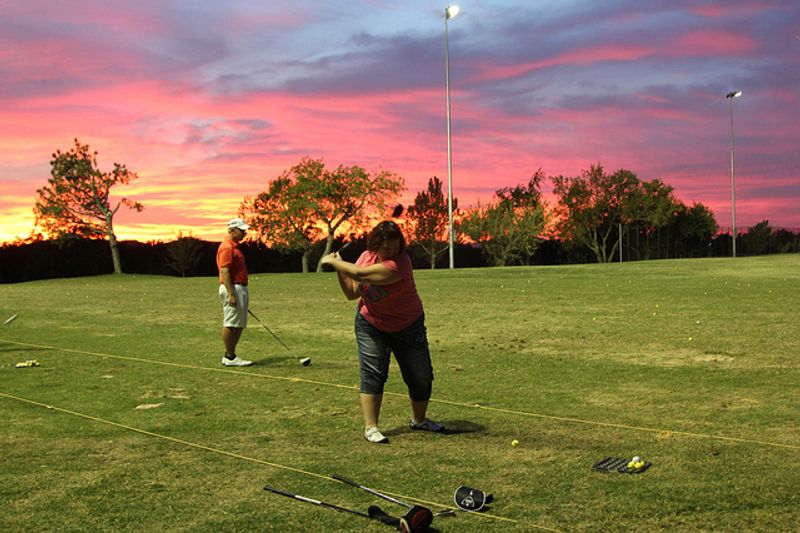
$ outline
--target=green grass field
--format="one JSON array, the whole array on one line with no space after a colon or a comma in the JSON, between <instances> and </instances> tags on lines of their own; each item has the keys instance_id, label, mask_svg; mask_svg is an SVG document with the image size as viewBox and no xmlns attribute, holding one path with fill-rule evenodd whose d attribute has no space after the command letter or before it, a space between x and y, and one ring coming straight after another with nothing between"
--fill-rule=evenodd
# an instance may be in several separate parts
<instances>
[{"instance_id":1,"label":"green grass field","mask_svg":"<svg viewBox=\"0 0 800 533\"><path fill-rule=\"evenodd\" d=\"M488 513L436 518L434 525L439 531L657 531L792 531L800 524L800 334L800 255L753 258L656 261L625 264L417 271L417 284L425 306L436 379L429 415L455 431L447 436L408 431L409 407L400 373L393 364L380 426L392 441L387 447L364 442L357 392L357 359L352 330L354 303L344 300L333 274L258 274L251 276L251 308L299 356L313 357L313 366L303 367L254 321L245 333L238 352L258 365L241 370L221 368L220 313L216 298L216 279L121 276L55 280L0 286L0 320L19 312L17 320L0 327L0 531L309 531L387 531L383 524L264 492L264 484L364 512L372 503L397 516L404 508L330 479L336 472L390 495L438 510L452 505L453 490L463 483L495 494ZM637 455L654 463L640 475L598 473L590 467L602 457ZM15 362L38 359L40 367L15 368Z\"/></svg>"}]
</instances>

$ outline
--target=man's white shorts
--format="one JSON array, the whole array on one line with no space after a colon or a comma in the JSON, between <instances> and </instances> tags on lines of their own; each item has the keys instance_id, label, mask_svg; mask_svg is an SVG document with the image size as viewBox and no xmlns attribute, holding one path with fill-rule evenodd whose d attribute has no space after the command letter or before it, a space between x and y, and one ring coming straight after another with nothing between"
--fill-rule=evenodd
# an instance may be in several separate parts
<instances>
[{"instance_id":1,"label":"man's white shorts","mask_svg":"<svg viewBox=\"0 0 800 533\"><path fill-rule=\"evenodd\" d=\"M235 284L234 289L236 293L237 305L234 307L229 305L227 300L228 294L225 285L219 284L219 298L223 308L223 327L244 328L247 326L249 299L248 287L243 285Z\"/></svg>"}]
</instances>

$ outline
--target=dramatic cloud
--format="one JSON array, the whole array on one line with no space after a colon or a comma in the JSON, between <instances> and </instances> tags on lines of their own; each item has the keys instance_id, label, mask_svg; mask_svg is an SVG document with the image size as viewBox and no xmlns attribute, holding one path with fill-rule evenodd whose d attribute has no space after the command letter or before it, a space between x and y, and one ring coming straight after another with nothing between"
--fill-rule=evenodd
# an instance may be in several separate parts
<instances>
[{"instance_id":1,"label":"dramatic cloud","mask_svg":"<svg viewBox=\"0 0 800 533\"><path fill-rule=\"evenodd\" d=\"M218 239L222 222L234 214L244 196L256 194L303 156L322 157L330 164L359 164L371 170L390 169L404 177L409 188L402 200L410 203L431 176L447 177L444 92L444 4L423 0L401 2L297 0L202 2L183 0L88 0L74 3L33 0L0 4L0 241L27 236L33 228L34 191L46 184L52 152L68 149L76 137L99 152L101 169L120 161L139 174L139 180L115 192L144 202L143 213L121 213L115 225L121 238L170 240L178 233ZM800 227L800 11L794 0L745 0L733 3L680 0L665 2L550 0L538 2L464 0L461 14L448 22L452 106L454 190L462 207L489 198L496 189L524 182L540 167L547 175L576 175L598 161L611 171L625 167L644 179L664 179L685 203L701 202L712 208L722 226L730 224L730 104L734 112L738 227L769 220L773 226ZM731 103L724 94L740 88L744 95Z\"/></svg>"}]
</instances>

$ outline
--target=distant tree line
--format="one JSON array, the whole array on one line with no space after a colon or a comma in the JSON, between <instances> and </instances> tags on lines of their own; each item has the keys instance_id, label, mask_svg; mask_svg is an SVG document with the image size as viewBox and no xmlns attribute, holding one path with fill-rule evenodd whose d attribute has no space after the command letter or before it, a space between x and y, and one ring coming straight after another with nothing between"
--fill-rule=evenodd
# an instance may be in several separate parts
<instances>
[{"instance_id":1,"label":"distant tree line","mask_svg":"<svg viewBox=\"0 0 800 533\"><path fill-rule=\"evenodd\" d=\"M12 283L45 279L89 276L115 273L108 243L102 240L75 237L64 240L45 240L11 243L0 246L0 283ZM183 236L169 242L119 241L118 246L124 272L132 274L176 276L216 276L215 256L219 243ZM683 245L671 240L669 230L663 230L663 235L640 232L635 228L628 228L629 240L623 240L623 261L636 260L646 256L650 259L685 257L731 257L731 233L717 234L703 245L691 248L696 253L682 254ZM786 229L772 229L766 220L740 234L737 243L737 256L800 252L800 228ZM242 244L248 266L252 273L282 272L301 272L301 254L297 252L281 252L262 243L250 241ZM538 265L551 265L593 262L592 252L557 239L543 239L525 264ZM479 244L458 243L455 248L455 263L460 268L492 266ZM365 238L360 234L342 255L353 262L365 248ZM415 269L431 269L428 257L412 244L410 250ZM310 256L313 263L324 253L324 243L317 243ZM447 267L447 257L442 256L437 259L437 268ZM338 239L334 243L334 248L340 247L344 242ZM633 236L639 234L638 245Z\"/></svg>"},{"instance_id":2,"label":"distant tree line","mask_svg":"<svg viewBox=\"0 0 800 533\"><path fill-rule=\"evenodd\" d=\"M453 198L455 264L460 267L624 261L664 258L730 256L731 235L721 234L713 213L699 202L688 207L675 197L673 189L658 179L644 181L625 168L609 174L598 163L574 177L547 177L539 168L525 184L498 189L488 203L459 211L457 199ZM269 182L263 192L243 198L238 212L253 227L243 247L251 272L309 272L313 264L320 271L318 259L346 241L354 242L345 255L361 252L368 229L378 220L395 217L405 231L416 268L435 268L447 265L449 212L441 181L435 175L407 209L395 202L405 188L403 179L390 171L369 172L358 166L326 167L322 159L306 158ZM173 242L117 242L113 229L113 216L122 205L141 212L142 204L124 198L112 206L109 200L111 186L130 183L137 175L116 162L112 172L99 171L95 154L76 140L73 149L53 154L49 184L37 192L34 209L38 225L47 235L33 233L29 239L0 247L0 281L7 282L120 272L187 276L216 275L215 256L217 244L179 233ZM741 255L799 251L800 235L790 230L773 230L766 220L738 236L737 251ZM555 203L551 206L544 200L540 189L546 179L552 180Z\"/></svg>"}]
</instances>

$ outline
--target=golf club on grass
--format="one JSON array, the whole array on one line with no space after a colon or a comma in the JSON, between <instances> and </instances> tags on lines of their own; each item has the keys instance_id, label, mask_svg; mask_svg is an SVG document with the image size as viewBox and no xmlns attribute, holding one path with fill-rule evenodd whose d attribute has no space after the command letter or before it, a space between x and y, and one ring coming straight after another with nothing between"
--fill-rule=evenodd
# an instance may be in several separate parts
<instances>
[{"instance_id":1,"label":"golf club on grass","mask_svg":"<svg viewBox=\"0 0 800 533\"><path fill-rule=\"evenodd\" d=\"M410 531L404 521L390 516L377 506L370 506L368 509L368 514L346 508L333 504L291 493L265 485L264 490L315 505L332 509L338 511L357 515L365 518L378 520L385 524L392 526L405 533Z\"/></svg>"},{"instance_id":2,"label":"golf club on grass","mask_svg":"<svg viewBox=\"0 0 800 533\"><path fill-rule=\"evenodd\" d=\"M372 489L338 474L332 474L332 478L360 489L379 497L410 509L424 509L430 513L428 509L421 506L415 506L381 493L376 490ZM445 509L432 514L432 518L439 516L451 515L455 513L454 509Z\"/></svg>"},{"instance_id":3,"label":"golf club on grass","mask_svg":"<svg viewBox=\"0 0 800 533\"><path fill-rule=\"evenodd\" d=\"M3 325L7 325L14 321L18 316L19 313L15 313L4 322Z\"/></svg>"},{"instance_id":4,"label":"golf club on grass","mask_svg":"<svg viewBox=\"0 0 800 533\"><path fill-rule=\"evenodd\" d=\"M292 355L296 356L280 338L267 326L248 308L248 313L262 326ZM311 363L311 357L306 357L304 358L298 358L299 362L304 366L309 366Z\"/></svg>"}]
</instances>

